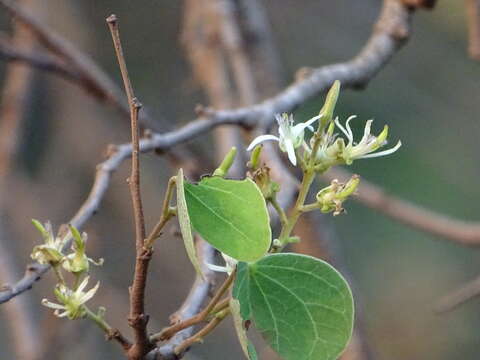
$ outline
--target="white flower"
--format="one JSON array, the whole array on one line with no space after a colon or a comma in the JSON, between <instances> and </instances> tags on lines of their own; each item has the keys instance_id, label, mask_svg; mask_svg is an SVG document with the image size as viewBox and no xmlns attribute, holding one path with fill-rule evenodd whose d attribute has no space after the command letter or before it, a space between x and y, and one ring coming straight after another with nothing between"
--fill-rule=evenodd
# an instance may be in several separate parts
<instances>
[{"instance_id":1,"label":"white flower","mask_svg":"<svg viewBox=\"0 0 480 360\"><path fill-rule=\"evenodd\" d=\"M31 256L31 258L35 260L41 264L49 264L54 266L64 260L64 256L62 250L64 243L64 239L61 237L56 237L53 233L52 227L49 221L43 225L36 220L32 220L32 221L36 228L40 231L42 235L44 240L44 244L38 245L34 247Z\"/></svg>"},{"instance_id":2,"label":"white flower","mask_svg":"<svg viewBox=\"0 0 480 360\"><path fill-rule=\"evenodd\" d=\"M312 132L314 130L311 125L323 115L315 116L304 123L294 124L293 116L285 113L278 115L275 116L279 126L278 133L279 131L279 137L272 135L263 135L259 136L252 141L246 151L251 151L255 146L262 142L270 140L278 141L280 149L284 152L287 152L289 160L293 165L297 164L295 149L299 148L304 142L304 129L309 128Z\"/></svg>"},{"instance_id":3,"label":"white flower","mask_svg":"<svg viewBox=\"0 0 480 360\"><path fill-rule=\"evenodd\" d=\"M358 144L355 143L353 137L353 133L349 124L356 116L351 116L346 120L345 128L341 125L338 119L335 119L335 123L346 137L349 143L344 147L339 144L338 148L342 148L340 156L344 160L346 164L351 164L356 159L360 159L384 156L394 153L402 145L400 140L393 148L380 152L372 153L386 144L386 140L388 135L388 125L385 126L381 133L377 136L375 136L370 133L373 120L367 120L363 136ZM338 139L337 141L343 142L343 139Z\"/></svg>"},{"instance_id":4,"label":"white flower","mask_svg":"<svg viewBox=\"0 0 480 360\"><path fill-rule=\"evenodd\" d=\"M86 277L81 283L76 290L72 290L62 284L57 285L54 291L56 298L62 304L53 303L45 299L41 300L43 305L56 310L54 314L59 317L64 317L66 316L70 319L75 319L82 318L85 314L84 304L91 299L99 288L99 282L91 289L86 292L83 291L87 284L90 277Z\"/></svg>"},{"instance_id":5,"label":"white flower","mask_svg":"<svg viewBox=\"0 0 480 360\"><path fill-rule=\"evenodd\" d=\"M221 253L221 254L225 261L225 266L220 266L206 263L206 266L211 270L217 272L222 272L226 273L230 275L236 267L236 266L238 262L233 258L223 253Z\"/></svg>"}]
</instances>

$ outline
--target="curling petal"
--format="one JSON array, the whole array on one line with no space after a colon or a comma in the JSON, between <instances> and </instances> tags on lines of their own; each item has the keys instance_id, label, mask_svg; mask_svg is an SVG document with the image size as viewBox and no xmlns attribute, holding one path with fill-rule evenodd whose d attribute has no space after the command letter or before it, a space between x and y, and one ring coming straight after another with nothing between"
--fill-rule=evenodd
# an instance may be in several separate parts
<instances>
[{"instance_id":1,"label":"curling petal","mask_svg":"<svg viewBox=\"0 0 480 360\"><path fill-rule=\"evenodd\" d=\"M279 138L276 136L267 134L265 135L261 135L255 138L250 144L247 149L247 151L251 151L254 147L262 142L271 140L278 141L279 141Z\"/></svg>"}]
</instances>

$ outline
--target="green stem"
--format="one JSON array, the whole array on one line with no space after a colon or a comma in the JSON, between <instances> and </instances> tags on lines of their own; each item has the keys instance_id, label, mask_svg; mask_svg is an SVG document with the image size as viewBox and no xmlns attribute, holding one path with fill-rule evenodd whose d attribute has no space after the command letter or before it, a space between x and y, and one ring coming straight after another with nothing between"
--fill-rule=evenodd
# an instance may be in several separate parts
<instances>
[{"instance_id":1,"label":"green stem","mask_svg":"<svg viewBox=\"0 0 480 360\"><path fill-rule=\"evenodd\" d=\"M272 205L278 214L280 219L280 224L281 222L282 227L286 226L288 219L285 212L280 205L277 200L276 197L273 197L269 199L269 201Z\"/></svg>"},{"instance_id":2,"label":"green stem","mask_svg":"<svg viewBox=\"0 0 480 360\"><path fill-rule=\"evenodd\" d=\"M302 206L300 210L303 212L308 212L312 211L317 210L319 209L319 205L317 203L313 203L311 204L307 204L303 206Z\"/></svg>"},{"instance_id":3,"label":"green stem","mask_svg":"<svg viewBox=\"0 0 480 360\"><path fill-rule=\"evenodd\" d=\"M66 286L66 282L60 269L59 268L60 265L56 265L52 267L60 283Z\"/></svg>"},{"instance_id":4,"label":"green stem","mask_svg":"<svg viewBox=\"0 0 480 360\"><path fill-rule=\"evenodd\" d=\"M163 228L168 221L176 214L176 210L170 207L170 203L173 196L173 192L176 184L176 176L174 176L169 179L165 196L162 208L161 215L159 220L150 234L144 241L144 246L147 250L152 247L154 242L160 235Z\"/></svg>"},{"instance_id":5,"label":"green stem","mask_svg":"<svg viewBox=\"0 0 480 360\"><path fill-rule=\"evenodd\" d=\"M299 192L298 197L294 206L286 223L282 228L281 232L279 236L280 248L279 246L274 252L279 252L282 248L288 244L288 240L302 212L303 207L311 185L315 177L315 172L312 166L305 170Z\"/></svg>"},{"instance_id":6,"label":"green stem","mask_svg":"<svg viewBox=\"0 0 480 360\"><path fill-rule=\"evenodd\" d=\"M111 326L100 316L91 311L87 306L83 305L86 315L87 318L91 320L101 328L106 334L110 334L113 330Z\"/></svg>"}]
</instances>

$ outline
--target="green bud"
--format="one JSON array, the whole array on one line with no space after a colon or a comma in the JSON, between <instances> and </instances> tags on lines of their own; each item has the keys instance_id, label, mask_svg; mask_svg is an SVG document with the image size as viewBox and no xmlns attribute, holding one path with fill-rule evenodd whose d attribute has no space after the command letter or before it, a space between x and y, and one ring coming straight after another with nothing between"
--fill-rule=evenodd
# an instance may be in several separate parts
<instances>
[{"instance_id":1,"label":"green bud","mask_svg":"<svg viewBox=\"0 0 480 360\"><path fill-rule=\"evenodd\" d=\"M333 212L333 215L338 215L344 212L343 203L346 200L352 195L354 194L359 184L360 180L359 175L353 175L351 179L345 184L339 183L338 180L332 180L331 185L319 191L316 196L318 208L324 213Z\"/></svg>"},{"instance_id":2,"label":"green bud","mask_svg":"<svg viewBox=\"0 0 480 360\"><path fill-rule=\"evenodd\" d=\"M47 236L49 235L47 230L45 228L38 220L34 219L31 220L33 224L37 229L43 236Z\"/></svg>"},{"instance_id":3,"label":"green bud","mask_svg":"<svg viewBox=\"0 0 480 360\"><path fill-rule=\"evenodd\" d=\"M389 131L388 125L385 125L383 130L382 131L378 136L376 140L378 147L382 146L385 142L388 136L388 129Z\"/></svg>"},{"instance_id":4,"label":"green bud","mask_svg":"<svg viewBox=\"0 0 480 360\"><path fill-rule=\"evenodd\" d=\"M232 147L223 160L219 167L214 171L213 176L216 176L225 177L233 163L236 155L237 151L236 147Z\"/></svg>"},{"instance_id":5,"label":"green bud","mask_svg":"<svg viewBox=\"0 0 480 360\"><path fill-rule=\"evenodd\" d=\"M97 262L87 257L85 250L87 238L88 238L86 233L81 234L74 226L70 225L69 226L74 242L72 245L73 252L66 256L62 265L65 270L74 274L79 275L83 273L88 273L89 269L89 263L91 262L98 266L103 265L103 259L101 259Z\"/></svg>"},{"instance_id":6,"label":"green bud","mask_svg":"<svg viewBox=\"0 0 480 360\"><path fill-rule=\"evenodd\" d=\"M247 167L253 170L255 170L258 168L260 159L261 152L263 147L261 145L257 145L253 150L249 161L247 164Z\"/></svg>"},{"instance_id":7,"label":"green bud","mask_svg":"<svg viewBox=\"0 0 480 360\"><path fill-rule=\"evenodd\" d=\"M320 114L324 114L320 120L320 128L322 129L326 127L332 120L335 107L338 99L340 88L340 81L336 80L328 92L326 98L325 102L321 110L320 109Z\"/></svg>"}]
</instances>

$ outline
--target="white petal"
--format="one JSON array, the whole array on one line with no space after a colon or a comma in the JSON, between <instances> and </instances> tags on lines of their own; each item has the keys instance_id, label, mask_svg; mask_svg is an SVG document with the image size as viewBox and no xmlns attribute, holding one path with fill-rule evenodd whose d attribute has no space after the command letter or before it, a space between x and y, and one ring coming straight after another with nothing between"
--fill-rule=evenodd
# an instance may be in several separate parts
<instances>
[{"instance_id":1,"label":"white petal","mask_svg":"<svg viewBox=\"0 0 480 360\"><path fill-rule=\"evenodd\" d=\"M355 119L357 116L355 115L353 115L349 117L346 122L346 128L349 134L347 137L351 143L352 141L353 143L353 133L349 124L351 120Z\"/></svg>"},{"instance_id":2,"label":"white petal","mask_svg":"<svg viewBox=\"0 0 480 360\"><path fill-rule=\"evenodd\" d=\"M287 154L290 161L295 167L297 162L296 157L295 150L292 141L289 139L285 139L285 146Z\"/></svg>"},{"instance_id":3,"label":"white petal","mask_svg":"<svg viewBox=\"0 0 480 360\"><path fill-rule=\"evenodd\" d=\"M364 131L364 134L359 144L366 144L368 141L370 137L371 125L373 121L374 120L367 120Z\"/></svg>"},{"instance_id":4,"label":"white petal","mask_svg":"<svg viewBox=\"0 0 480 360\"><path fill-rule=\"evenodd\" d=\"M88 291L84 294L81 295L80 301L82 304L85 303L93 297L97 291L99 287L100 282L97 282L96 286Z\"/></svg>"},{"instance_id":5,"label":"white petal","mask_svg":"<svg viewBox=\"0 0 480 360\"><path fill-rule=\"evenodd\" d=\"M369 158L379 157L388 155L393 153L398 150L401 146L402 145L401 141L397 141L399 142L393 148L379 152L375 153L369 154L359 157L360 159Z\"/></svg>"},{"instance_id":6,"label":"white petal","mask_svg":"<svg viewBox=\"0 0 480 360\"><path fill-rule=\"evenodd\" d=\"M68 315L68 311L66 311L62 313L60 313L57 309L54 313L54 315L57 315L55 316L62 318L60 317L64 317Z\"/></svg>"},{"instance_id":7,"label":"white petal","mask_svg":"<svg viewBox=\"0 0 480 360\"><path fill-rule=\"evenodd\" d=\"M250 144L247 149L247 151L251 151L257 145L262 142L271 140L278 141L279 141L279 138L273 135L261 135L257 137L250 143Z\"/></svg>"},{"instance_id":8,"label":"white petal","mask_svg":"<svg viewBox=\"0 0 480 360\"><path fill-rule=\"evenodd\" d=\"M294 126L293 127L291 131L294 137L296 137L300 135L306 129L304 128L309 128L313 133L314 129L311 125L312 123L318 119L318 117L315 117L304 123L300 123Z\"/></svg>"},{"instance_id":9,"label":"white petal","mask_svg":"<svg viewBox=\"0 0 480 360\"><path fill-rule=\"evenodd\" d=\"M42 299L41 303L45 306L54 309L65 309L65 306L63 305L58 304L54 303L51 302L46 299Z\"/></svg>"},{"instance_id":10,"label":"white petal","mask_svg":"<svg viewBox=\"0 0 480 360\"><path fill-rule=\"evenodd\" d=\"M350 140L350 136L346 129L340 124L338 116L334 121L337 126L347 138L348 139Z\"/></svg>"},{"instance_id":11,"label":"white petal","mask_svg":"<svg viewBox=\"0 0 480 360\"><path fill-rule=\"evenodd\" d=\"M228 272L227 267L215 265L207 263L206 262L206 266L211 270L217 272L222 272L226 273Z\"/></svg>"},{"instance_id":12,"label":"white petal","mask_svg":"<svg viewBox=\"0 0 480 360\"><path fill-rule=\"evenodd\" d=\"M89 278L89 276L87 276L80 284L76 290L75 292L77 293L81 293L86 286L88 282Z\"/></svg>"}]
</instances>

